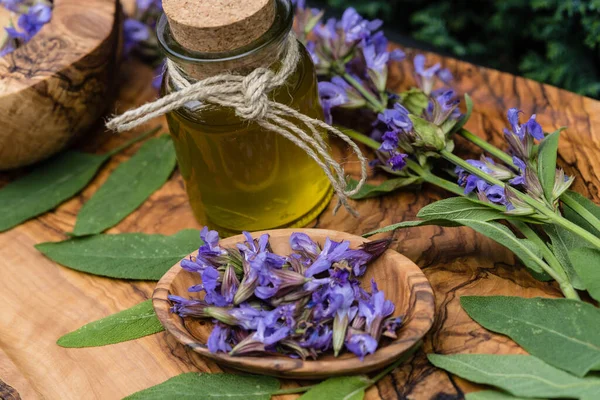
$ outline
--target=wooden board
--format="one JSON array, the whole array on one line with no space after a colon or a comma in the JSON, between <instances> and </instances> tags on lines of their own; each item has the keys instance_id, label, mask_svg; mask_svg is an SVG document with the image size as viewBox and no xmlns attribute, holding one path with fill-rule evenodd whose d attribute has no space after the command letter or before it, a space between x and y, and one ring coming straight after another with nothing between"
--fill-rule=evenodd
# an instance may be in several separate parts
<instances>
[{"instance_id":1,"label":"wooden board","mask_svg":"<svg viewBox=\"0 0 600 400\"><path fill-rule=\"evenodd\" d=\"M0 302L3 306L0 316L0 379L27 399L118 399L187 371L220 371L217 366L183 347L165 332L135 341L100 348L65 349L54 344L57 338L89 322L135 305L151 296L155 283L119 281L91 276L61 267L45 258L32 247L36 243L66 239L64 232L72 231L77 212L119 162L134 153L139 144L110 162L88 188L56 210L0 235ZM559 292L553 284L537 282L517 264L513 255L498 245L466 228L423 227L396 232L393 247L417 263L431 281L436 295L437 316L432 330L426 339L424 348L405 364L368 391L367 399L459 399L474 387L435 368L426 361L424 353L523 353L514 343L505 337L489 333L471 321L459 306L459 297L466 294L479 295L558 296ZM497 144L502 144L502 128L506 126L505 113L509 107L519 107L527 114L535 112L546 131L568 125L560 146L560 164L577 179L574 188L598 202L600 183L596 174L600 169L600 103L555 88L451 59L444 59L431 55L428 62L439 60L456 75L455 88L474 97L475 112L467 127ZM332 216L333 203L311 226L360 234L388 224L414 218L421 207L449 194L426 185L422 190L406 191L391 196L357 203L360 219L351 218L343 210ZM184 194L182 178L177 173L138 210L109 232L139 232L171 234L185 228L198 228ZM137 62L127 62L120 76L121 94L114 110L118 112L152 99L156 94L149 84L155 72ZM95 136L90 136L79 148L100 152L113 148L140 131L116 136L99 127ZM400 89L413 85L409 62L391 70L392 87ZM358 164L350 158L350 152L342 152L341 156L347 157L346 170L356 172ZM469 153L462 140L457 139L459 153ZM297 385L292 381L285 381L287 387Z\"/></svg>"}]
</instances>

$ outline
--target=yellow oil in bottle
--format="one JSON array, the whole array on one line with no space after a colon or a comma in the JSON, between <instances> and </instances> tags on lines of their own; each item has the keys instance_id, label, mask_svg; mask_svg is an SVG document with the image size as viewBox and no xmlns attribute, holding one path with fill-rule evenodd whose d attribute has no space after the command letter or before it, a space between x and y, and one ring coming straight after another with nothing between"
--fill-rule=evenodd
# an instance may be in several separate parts
<instances>
[{"instance_id":1,"label":"yellow oil in bottle","mask_svg":"<svg viewBox=\"0 0 600 400\"><path fill-rule=\"evenodd\" d=\"M213 105L190 104L186 107L167 115L170 131L174 141L180 170L184 179L191 206L198 220L225 234L274 228L305 225L325 208L332 195L330 183L317 163L292 142L276 133L261 128L257 123L242 120L236 116L232 109ZM308 53L302 48L302 59L296 71L286 84L269 95L271 99L291 107L310 117L322 119L323 115L318 99L318 92L315 74Z\"/></svg>"}]
</instances>

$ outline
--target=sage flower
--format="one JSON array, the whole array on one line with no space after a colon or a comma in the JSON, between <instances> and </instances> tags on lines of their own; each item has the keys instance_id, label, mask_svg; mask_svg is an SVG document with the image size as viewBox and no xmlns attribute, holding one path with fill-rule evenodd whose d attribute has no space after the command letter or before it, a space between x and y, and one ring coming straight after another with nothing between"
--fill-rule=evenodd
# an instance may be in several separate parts
<instances>
[{"instance_id":1,"label":"sage flower","mask_svg":"<svg viewBox=\"0 0 600 400\"><path fill-rule=\"evenodd\" d=\"M367 334L354 334L345 342L345 347L356 355L363 361L366 355L374 353L377 348L377 342L374 338Z\"/></svg>"}]
</instances>

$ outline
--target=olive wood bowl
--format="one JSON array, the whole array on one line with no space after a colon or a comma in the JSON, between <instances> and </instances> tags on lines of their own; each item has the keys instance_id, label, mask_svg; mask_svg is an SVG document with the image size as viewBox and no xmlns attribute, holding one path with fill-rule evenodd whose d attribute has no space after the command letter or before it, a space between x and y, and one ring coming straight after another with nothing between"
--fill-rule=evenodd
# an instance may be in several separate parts
<instances>
[{"instance_id":1,"label":"olive wood bowl","mask_svg":"<svg viewBox=\"0 0 600 400\"><path fill-rule=\"evenodd\" d=\"M388 250L377 260L370 264L365 275L361 279L361 283L364 288L369 290L372 277L377 282L379 289L384 291L386 297L395 304L394 316L403 316L404 322L398 332L398 338L394 340L386 339L374 354L366 356L363 361L346 350L336 359L332 354L323 355L317 360L307 360L293 359L286 356L271 355L258 357L242 356L230 356L225 353L209 353L206 343L212 328L212 322L203 320L184 319L170 312L171 302L166 298L170 294L189 298L188 287L199 283L199 275L183 270L178 264L172 267L160 280L153 294L153 305L159 319L167 331L183 344L201 355L222 365L247 372L269 375L285 378L306 379L319 379L332 376L343 375L362 374L377 370L397 360L405 352L409 350L426 334L433 324L434 312L434 296L431 286L419 267L406 257L393 250ZM327 237L336 241L349 240L353 248L369 240L357 236L332 230L310 229L282 229L252 233L255 238L264 233L270 233L270 242L275 253L284 255L290 253L289 238L293 232L303 232L322 245ZM231 247L245 239L240 235L221 240L221 247Z\"/></svg>"},{"instance_id":2,"label":"olive wood bowl","mask_svg":"<svg viewBox=\"0 0 600 400\"><path fill-rule=\"evenodd\" d=\"M104 113L110 104L108 100L115 84L120 45L121 8L118 0L54 0L53 17L29 42L0 59L0 170L15 168L41 161L66 147L74 137L83 136ZM5 10L0 6L0 23L6 22L8 17Z\"/></svg>"}]
</instances>

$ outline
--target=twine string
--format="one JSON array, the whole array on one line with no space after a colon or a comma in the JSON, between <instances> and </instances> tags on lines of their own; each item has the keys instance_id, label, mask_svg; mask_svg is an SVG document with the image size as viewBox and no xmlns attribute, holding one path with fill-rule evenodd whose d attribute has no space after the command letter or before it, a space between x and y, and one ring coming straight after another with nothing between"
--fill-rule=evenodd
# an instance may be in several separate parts
<instances>
[{"instance_id":1,"label":"twine string","mask_svg":"<svg viewBox=\"0 0 600 400\"><path fill-rule=\"evenodd\" d=\"M320 120L307 116L286 105L270 100L268 96L271 91L283 85L296 69L300 59L299 45L294 35L289 35L281 68L276 72L266 68L257 68L245 76L229 74L224 74L207 78L200 81L195 81L186 76L179 66L167 58L166 71L171 81L178 90L166 96L113 118L107 123L107 127L118 132L129 130L157 117L183 107L192 100L233 108L237 116L244 120L253 121L266 130L279 134L298 146L321 167L337 194L338 200L334 213L343 205L354 217L358 215L348 202L348 198L359 192L366 181L368 162L356 143L341 131ZM338 137L349 145L360 161L361 169L361 177L354 189L346 191L346 179L343 168L332 156L329 147L323 138L320 130L326 130Z\"/></svg>"}]
</instances>

